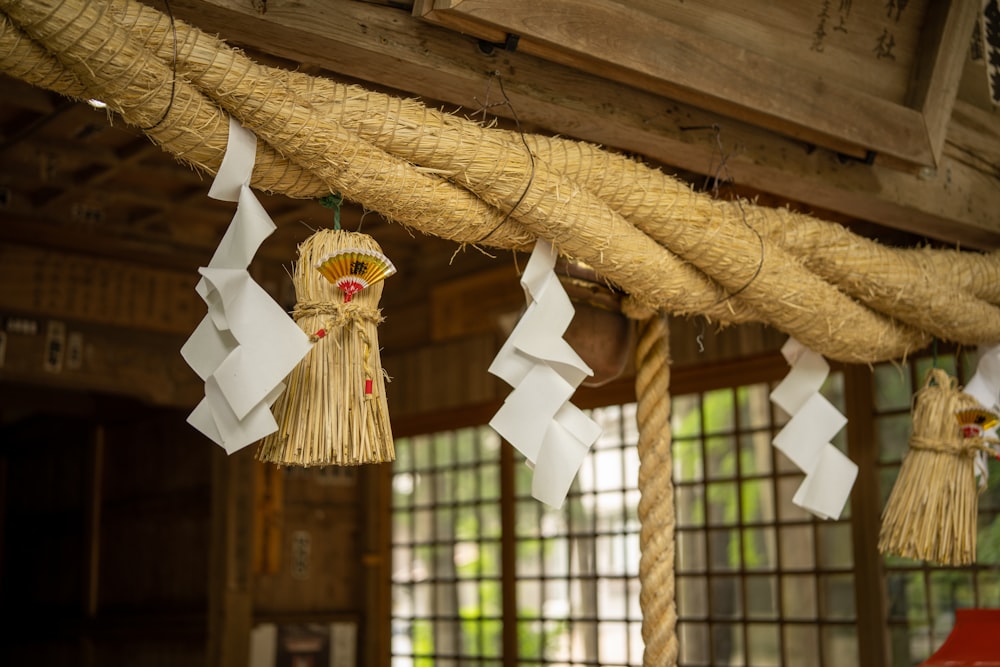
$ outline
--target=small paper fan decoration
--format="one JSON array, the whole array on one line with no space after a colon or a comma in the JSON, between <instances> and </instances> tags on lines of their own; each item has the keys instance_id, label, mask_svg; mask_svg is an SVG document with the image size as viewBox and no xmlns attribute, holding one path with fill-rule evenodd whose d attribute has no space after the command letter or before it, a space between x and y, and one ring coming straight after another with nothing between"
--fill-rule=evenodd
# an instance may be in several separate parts
<instances>
[{"instance_id":1,"label":"small paper fan decoration","mask_svg":"<svg viewBox=\"0 0 1000 667\"><path fill-rule=\"evenodd\" d=\"M344 303L350 302L354 294L394 274L396 269L390 259L378 251L355 248L346 248L330 254L317 263L316 268L328 281L338 287L344 293Z\"/></svg>"},{"instance_id":2,"label":"small paper fan decoration","mask_svg":"<svg viewBox=\"0 0 1000 667\"><path fill-rule=\"evenodd\" d=\"M968 408L956 412L956 417L959 423L961 432L964 437L981 437L985 431L996 426L1000 418L994 413L988 410L980 408Z\"/></svg>"}]
</instances>

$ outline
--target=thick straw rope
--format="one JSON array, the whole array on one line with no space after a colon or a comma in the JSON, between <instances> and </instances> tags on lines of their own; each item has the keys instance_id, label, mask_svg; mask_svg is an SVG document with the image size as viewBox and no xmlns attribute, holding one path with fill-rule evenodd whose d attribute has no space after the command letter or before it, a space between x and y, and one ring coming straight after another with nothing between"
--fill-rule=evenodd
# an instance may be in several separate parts
<instances>
[{"instance_id":1,"label":"thick straw rope","mask_svg":"<svg viewBox=\"0 0 1000 667\"><path fill-rule=\"evenodd\" d=\"M583 190L547 163L544 138L530 137L534 156L527 156L519 137L489 130L475 123L425 107L417 101L401 99L304 75L260 67L215 39L181 25L180 50L183 71L207 91L236 89L236 83L220 80L237 69L256 79L285 80L289 90L306 90L317 117L311 125L329 126L336 118L343 127L389 152L446 175L504 211L510 211L535 234L552 240L566 254L601 266L602 274L620 284L637 284L641 279L628 271L654 272L659 278L652 284L640 283L638 293L648 304L659 305L665 299L680 315L695 312L726 321L744 321L753 316L741 310L749 304L752 313L784 330L795 330L804 343L815 346L817 339L837 341L844 357L862 345L895 357L906 352L898 348L901 338L907 350L927 344L927 336L863 307L803 267L780 247L765 249L748 222L735 226L730 218L736 213L745 218L744 210L732 204L694 216L687 225L675 224L663 228L679 232L669 236L652 234L640 217L635 228L620 216L632 217L630 208L605 204L615 200L600 188ZM123 20L164 58L172 55L172 41L163 18L138 3L129 2ZM660 184L659 199L670 195L670 190L684 191L697 202L698 195L676 180ZM707 283L694 267L711 274L728 292L742 292L740 301L727 300L724 291ZM248 102L217 98L220 104L239 117ZM675 207L649 207L653 223L668 219ZM631 265L617 266L615 257L603 258L612 241ZM283 130L294 123L294 115L269 114ZM695 267L677 261L673 254L664 252L656 242L672 249ZM289 140L274 136L272 140L296 150ZM266 99L269 95L247 89L246 94ZM755 254L761 259L756 265L745 260ZM568 231L562 220L574 220ZM588 173L605 174L596 168Z\"/></svg>"},{"instance_id":2,"label":"thick straw rope","mask_svg":"<svg viewBox=\"0 0 1000 667\"><path fill-rule=\"evenodd\" d=\"M642 633L645 644L644 663L645 667L671 667L677 663L678 645L676 634L676 616L674 566L675 547L674 532L675 520L671 449L669 375L669 339L667 323L663 317L653 317L641 322L636 352L636 392L638 397L637 416L639 435L638 451L640 462L638 477L640 493L638 512L640 523L640 606L643 615Z\"/></svg>"},{"instance_id":3,"label":"thick straw rope","mask_svg":"<svg viewBox=\"0 0 1000 667\"><path fill-rule=\"evenodd\" d=\"M524 248L535 235L554 241L563 253L583 260L631 294L639 310L705 315L723 322L766 321L830 357L850 361L870 361L899 357L926 345L932 335L969 344L1000 340L997 308L977 299L983 283L980 271L966 271L976 260L948 264L948 259L972 256L996 273L996 257L964 253L932 254L922 265L944 275L973 276L967 291L943 288L928 299L926 289L955 281L935 275L901 273L911 281L899 289L900 271L881 268L886 262L874 261L862 271L854 264L823 262L820 241L804 257L771 240L790 236L772 231L805 222L851 242L838 257L852 257L854 247L880 248L832 224L750 204L717 202L650 168L581 143L576 150L608 164L585 171L558 164L558 146L576 143L526 136L531 156L517 137L402 100L297 74L262 68L213 39L178 22L178 71L190 77L196 88L228 109L332 191L337 190L388 217L430 233L464 243L479 241L500 247ZM135 2L114 2L108 11L76 7L82 0L39 0L26 8L11 0L0 5L34 31L32 37L92 78L93 59L116 63L119 81L129 81L127 57L152 48L169 75L173 56L173 34L165 18ZM109 22L108 14L127 25L130 48L102 33L90 41L90 30L73 30L73 23ZM214 161L196 163L211 170Z\"/></svg>"}]
</instances>

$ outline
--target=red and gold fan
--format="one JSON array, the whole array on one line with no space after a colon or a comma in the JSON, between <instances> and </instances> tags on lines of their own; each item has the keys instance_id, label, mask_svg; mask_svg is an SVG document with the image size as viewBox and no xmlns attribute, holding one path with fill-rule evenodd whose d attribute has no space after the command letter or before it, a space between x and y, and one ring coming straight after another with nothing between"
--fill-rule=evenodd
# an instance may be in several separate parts
<instances>
[{"instance_id":1,"label":"red and gold fan","mask_svg":"<svg viewBox=\"0 0 1000 667\"><path fill-rule=\"evenodd\" d=\"M350 302L355 294L380 281L394 274L396 270L389 258L377 250L360 248L343 248L322 258L316 265L319 272L331 283L338 287L344 295L344 303Z\"/></svg>"}]
</instances>

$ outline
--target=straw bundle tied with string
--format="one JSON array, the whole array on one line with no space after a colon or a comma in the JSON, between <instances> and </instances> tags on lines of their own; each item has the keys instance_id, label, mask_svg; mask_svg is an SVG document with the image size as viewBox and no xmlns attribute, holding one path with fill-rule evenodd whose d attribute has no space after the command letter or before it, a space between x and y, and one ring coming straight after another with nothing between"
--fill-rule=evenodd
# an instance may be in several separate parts
<instances>
[{"instance_id":1,"label":"straw bundle tied with string","mask_svg":"<svg viewBox=\"0 0 1000 667\"><path fill-rule=\"evenodd\" d=\"M293 314L300 327L314 342L314 346L287 378L285 391L275 403L273 410L279 429L261 441L257 456L260 460L282 465L314 466L321 465L355 465L393 461L395 456L385 392L385 376L382 368L376 326L383 320L378 306L384 283L379 280L348 297L316 268L328 256L352 249L382 255L380 246L369 235L337 229L324 229L316 232L301 244L293 278L297 301Z\"/></svg>"},{"instance_id":2,"label":"straw bundle tied with string","mask_svg":"<svg viewBox=\"0 0 1000 667\"><path fill-rule=\"evenodd\" d=\"M963 436L958 415L964 411L979 411L979 401L958 389L957 381L940 368L933 368L928 373L922 388L916 395L909 448L883 513L878 548L881 553L951 565L965 565L975 561L977 533L978 489L974 466L978 452L990 451L986 443L994 442L979 435Z\"/></svg>"}]
</instances>

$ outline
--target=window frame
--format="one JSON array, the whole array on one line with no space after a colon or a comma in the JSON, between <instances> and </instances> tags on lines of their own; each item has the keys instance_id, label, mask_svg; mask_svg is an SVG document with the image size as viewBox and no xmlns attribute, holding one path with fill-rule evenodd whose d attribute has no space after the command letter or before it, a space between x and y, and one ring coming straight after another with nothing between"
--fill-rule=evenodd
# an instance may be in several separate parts
<instances>
[{"instance_id":1,"label":"window frame","mask_svg":"<svg viewBox=\"0 0 1000 667\"><path fill-rule=\"evenodd\" d=\"M833 363L831 368L842 373L845 405L847 454L858 465L859 473L849 500L851 516L850 527L853 546L856 617L859 666L880 667L889 664L888 598L883 560L877 548L881 516L878 456L876 446L874 372L869 366ZM777 383L788 374L789 366L777 351L724 362L681 366L671 369L671 396L763 382ZM381 518L372 522L383 531L378 554L374 559L383 564L381 579L372 583L368 600L376 614L370 617L373 624L383 627L381 648L371 664L388 666L390 659L391 582L388 565L391 561L391 488L392 466L379 466L369 487L370 512L381 513ZM502 403L502 399L459 409L401 418L393 422L396 438L485 425ZM504 563L512 563L516 554L514 469L521 463L519 455L505 442L500 454L501 496L501 557ZM517 667L516 568L501 566L503 630L502 664L506 667ZM579 408L595 408L635 401L634 378L627 377L596 389L581 388L572 399ZM377 645L379 632L373 632L373 645Z\"/></svg>"}]
</instances>

